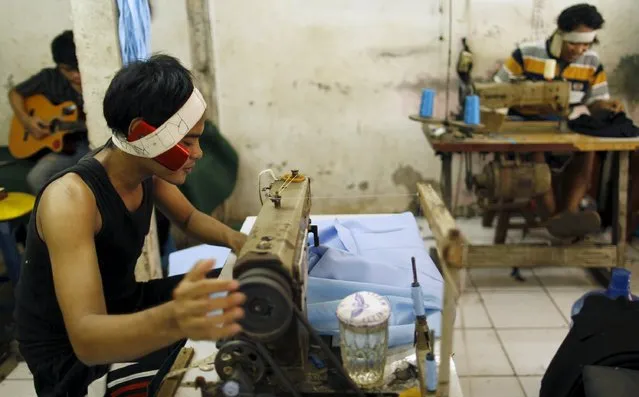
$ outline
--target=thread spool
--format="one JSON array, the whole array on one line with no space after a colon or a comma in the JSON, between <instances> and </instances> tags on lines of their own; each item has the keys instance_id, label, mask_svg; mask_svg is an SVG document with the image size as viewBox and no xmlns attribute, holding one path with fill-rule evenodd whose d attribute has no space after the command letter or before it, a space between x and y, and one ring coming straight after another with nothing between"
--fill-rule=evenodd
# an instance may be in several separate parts
<instances>
[{"instance_id":1,"label":"thread spool","mask_svg":"<svg viewBox=\"0 0 639 397\"><path fill-rule=\"evenodd\" d=\"M555 59L546 59L544 65L544 79L548 80L549 81L554 80L555 77L556 67L557 64Z\"/></svg>"},{"instance_id":2,"label":"thread spool","mask_svg":"<svg viewBox=\"0 0 639 397\"><path fill-rule=\"evenodd\" d=\"M412 257L411 260L413 276L413 282L411 285L411 293L415 314L418 317L425 317L425 313L423 293L420 285L417 278L417 271L416 262L414 257Z\"/></svg>"},{"instance_id":3,"label":"thread spool","mask_svg":"<svg viewBox=\"0 0 639 397\"><path fill-rule=\"evenodd\" d=\"M423 295L421 287L417 286L419 287L413 287L411 291L412 298L415 312L416 317L417 316L425 316L424 301Z\"/></svg>"},{"instance_id":4,"label":"thread spool","mask_svg":"<svg viewBox=\"0 0 639 397\"><path fill-rule=\"evenodd\" d=\"M435 90L431 89L424 89L422 92L421 102L420 109L420 116L424 118L430 118L433 116L434 102L435 94Z\"/></svg>"},{"instance_id":5,"label":"thread spool","mask_svg":"<svg viewBox=\"0 0 639 397\"><path fill-rule=\"evenodd\" d=\"M438 377L437 372L437 367L435 359L433 353L428 353L426 357L426 369L427 367L426 376L426 385L427 391L431 393L437 390Z\"/></svg>"},{"instance_id":6,"label":"thread spool","mask_svg":"<svg viewBox=\"0 0 639 397\"><path fill-rule=\"evenodd\" d=\"M465 98L464 117L464 122L469 125L475 125L480 124L480 110L479 97L476 95L470 95Z\"/></svg>"}]
</instances>

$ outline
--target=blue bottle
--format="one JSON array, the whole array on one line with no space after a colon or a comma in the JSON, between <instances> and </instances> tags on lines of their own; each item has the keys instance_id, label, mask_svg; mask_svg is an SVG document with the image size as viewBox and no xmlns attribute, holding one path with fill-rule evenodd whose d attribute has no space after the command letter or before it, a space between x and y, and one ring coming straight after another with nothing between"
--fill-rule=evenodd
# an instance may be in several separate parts
<instances>
[{"instance_id":1,"label":"blue bottle","mask_svg":"<svg viewBox=\"0 0 639 397\"><path fill-rule=\"evenodd\" d=\"M595 295L601 295L606 296L611 299L616 299L620 297L624 297L629 300L639 300L636 296L632 295L630 289L630 281L631 273L629 270L622 268L613 268L612 270L611 277L608 288L605 290L592 291L585 294L574 303L571 312L571 318L578 314L582 308L585 300L588 296Z\"/></svg>"}]
</instances>

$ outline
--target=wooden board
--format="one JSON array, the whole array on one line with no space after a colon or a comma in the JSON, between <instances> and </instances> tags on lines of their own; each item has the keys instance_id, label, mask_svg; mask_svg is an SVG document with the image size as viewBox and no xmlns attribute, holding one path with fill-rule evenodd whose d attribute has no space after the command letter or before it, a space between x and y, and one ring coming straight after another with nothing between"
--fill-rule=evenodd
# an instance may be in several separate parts
<instances>
[{"instance_id":1,"label":"wooden board","mask_svg":"<svg viewBox=\"0 0 639 397\"><path fill-rule=\"evenodd\" d=\"M464 247L467 243L459 230L456 226L454 219L441 199L434 189L430 184L418 183L417 188L422 209L436 241L436 245L439 252L440 258L445 260L452 267L462 267L466 265L463 262L463 253Z\"/></svg>"},{"instance_id":2,"label":"wooden board","mask_svg":"<svg viewBox=\"0 0 639 397\"><path fill-rule=\"evenodd\" d=\"M598 267L612 267L616 266L617 248L613 245L583 245L553 246L526 244L509 244L505 245L487 245L483 246L471 245L467 248L466 259L469 267L476 268L489 268L518 266L519 267L544 267L548 266L559 267L583 267L587 268Z\"/></svg>"},{"instance_id":3,"label":"wooden board","mask_svg":"<svg viewBox=\"0 0 639 397\"><path fill-rule=\"evenodd\" d=\"M549 133L556 134L562 132L570 132L569 130L563 130L562 122L558 121L518 121L508 120L503 123L499 132L518 133ZM564 127L567 129L567 126Z\"/></svg>"},{"instance_id":4,"label":"wooden board","mask_svg":"<svg viewBox=\"0 0 639 397\"><path fill-rule=\"evenodd\" d=\"M414 121L417 121L425 125L436 125L456 127L460 128L473 129L482 129L486 127L482 124L466 124L465 122L456 120L449 120L433 118L428 118L422 117L418 115L410 115L409 118Z\"/></svg>"},{"instance_id":5,"label":"wooden board","mask_svg":"<svg viewBox=\"0 0 639 397\"><path fill-rule=\"evenodd\" d=\"M164 379L157 394L158 397L173 397L175 394L183 378L184 374L166 379ZM185 368L189 365L191 360L194 355L194 349L189 347L183 347L180 351L168 373Z\"/></svg>"},{"instance_id":6,"label":"wooden board","mask_svg":"<svg viewBox=\"0 0 639 397\"><path fill-rule=\"evenodd\" d=\"M548 131L550 124L558 125L557 123L539 122L512 122L504 123L505 127L501 133L487 133L475 134L471 137L461 137L457 134L447 133L436 138L432 137L428 125L420 117L410 116L412 120L421 122L423 131L434 150L444 152L525 152L548 151L564 151L568 152L581 151L634 151L639 149L639 138L602 138L589 136L571 132L556 132Z\"/></svg>"},{"instance_id":7,"label":"wooden board","mask_svg":"<svg viewBox=\"0 0 639 397\"><path fill-rule=\"evenodd\" d=\"M639 138L616 139L610 138L598 138L572 133L547 133L524 132L520 133L506 133L482 135L477 134L470 138L460 138L448 136L442 136L438 138L433 138L427 135L429 142L434 150L445 152L532 152L549 151L564 152L611 151L634 151L639 149Z\"/></svg>"}]
</instances>

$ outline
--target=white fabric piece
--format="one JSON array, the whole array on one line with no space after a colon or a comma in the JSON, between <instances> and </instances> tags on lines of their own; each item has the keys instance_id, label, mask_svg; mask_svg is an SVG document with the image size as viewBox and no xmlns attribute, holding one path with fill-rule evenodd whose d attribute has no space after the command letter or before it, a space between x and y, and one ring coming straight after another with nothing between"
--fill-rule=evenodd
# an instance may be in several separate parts
<instances>
[{"instance_id":1,"label":"white fabric piece","mask_svg":"<svg viewBox=\"0 0 639 397\"><path fill-rule=\"evenodd\" d=\"M544 78L547 80L554 80L556 71L556 67L557 63L555 59L546 59L544 65Z\"/></svg>"},{"instance_id":2,"label":"white fabric piece","mask_svg":"<svg viewBox=\"0 0 639 397\"><path fill-rule=\"evenodd\" d=\"M206 109L206 103L202 95L198 89L194 88L192 94L183 106L172 116L152 133L144 137L132 142L128 142L125 137L113 134L113 143L121 150L132 155L145 158L153 158L167 151L177 145L182 139L202 117Z\"/></svg>"},{"instance_id":3,"label":"white fabric piece","mask_svg":"<svg viewBox=\"0 0 639 397\"><path fill-rule=\"evenodd\" d=\"M158 370L149 370L151 371L147 371L133 374L129 376L117 379L112 381L107 384L107 388L112 388L116 386L134 379L153 377L157 374Z\"/></svg>"},{"instance_id":4,"label":"white fabric piece","mask_svg":"<svg viewBox=\"0 0 639 397\"><path fill-rule=\"evenodd\" d=\"M563 40L560 32L556 31L555 32L552 37L550 45L550 53L553 57L558 58L561 56L561 52L563 44Z\"/></svg>"},{"instance_id":5,"label":"white fabric piece","mask_svg":"<svg viewBox=\"0 0 639 397\"><path fill-rule=\"evenodd\" d=\"M103 397L106 395L107 387L107 377L108 373L95 380L89 385L87 389L87 393L84 397Z\"/></svg>"},{"instance_id":6,"label":"white fabric piece","mask_svg":"<svg viewBox=\"0 0 639 397\"><path fill-rule=\"evenodd\" d=\"M563 41L574 43L584 43L588 44L593 43L596 37L597 31L585 32L578 32L572 31L574 32L562 32L562 37Z\"/></svg>"},{"instance_id":7,"label":"white fabric piece","mask_svg":"<svg viewBox=\"0 0 639 397\"><path fill-rule=\"evenodd\" d=\"M583 92L571 90L569 96L569 103L572 104L577 104L582 102L584 98L585 94Z\"/></svg>"}]
</instances>

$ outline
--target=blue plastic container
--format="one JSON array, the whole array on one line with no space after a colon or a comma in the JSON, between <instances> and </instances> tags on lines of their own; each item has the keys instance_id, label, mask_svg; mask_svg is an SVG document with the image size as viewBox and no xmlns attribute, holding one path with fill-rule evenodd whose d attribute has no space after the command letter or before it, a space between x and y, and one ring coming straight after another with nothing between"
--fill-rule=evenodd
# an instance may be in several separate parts
<instances>
[{"instance_id":1,"label":"blue plastic container","mask_svg":"<svg viewBox=\"0 0 639 397\"><path fill-rule=\"evenodd\" d=\"M425 89L422 91L422 95L420 109L420 116L424 118L429 118L433 117L433 113L435 96L435 90L431 89Z\"/></svg>"},{"instance_id":2,"label":"blue plastic container","mask_svg":"<svg viewBox=\"0 0 639 397\"><path fill-rule=\"evenodd\" d=\"M608 288L605 290L592 291L585 294L574 303L571 310L571 318L578 314L582 308L585 300L588 296L595 295L599 295L606 296L611 299L616 299L624 296L626 299L634 301L639 299L638 297L631 294L630 283L631 272L629 270L621 268L613 268L612 270L610 282Z\"/></svg>"}]
</instances>

